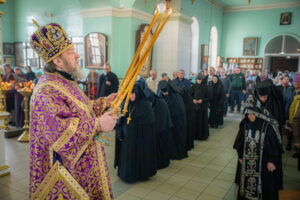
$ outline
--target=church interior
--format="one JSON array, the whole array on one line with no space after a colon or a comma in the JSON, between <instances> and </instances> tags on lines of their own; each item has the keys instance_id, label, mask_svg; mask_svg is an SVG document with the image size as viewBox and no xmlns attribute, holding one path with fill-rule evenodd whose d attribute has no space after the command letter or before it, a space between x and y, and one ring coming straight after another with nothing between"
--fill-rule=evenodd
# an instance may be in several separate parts
<instances>
[{"instance_id":1,"label":"church interior","mask_svg":"<svg viewBox=\"0 0 300 200\"><path fill-rule=\"evenodd\" d=\"M78 61L83 70L84 78L76 82L90 100L96 101L98 97L97 87L102 74L106 74L105 66L109 64L111 72L115 74L120 82L127 76L126 72L133 60L158 8L168 5L170 16L155 42L139 72L138 79L147 79L152 70L156 71L159 78L164 72L168 77L173 78L173 72L184 70L186 79L195 83L198 78L197 74L212 67L217 72L224 68L226 72L239 68L243 74L255 72L260 75L267 71L274 74L285 71L292 72L294 77L300 70L300 0L294 0L50 0L0 0L0 59L2 80L0 94L0 200L23 200L30 198L30 140L31 134L29 108L32 109L30 97L39 84L38 77L44 75L45 60L36 52L31 43L31 37L40 26L52 23L59 23L63 28L79 56ZM140 199L151 200L235 200L239 192L238 186L235 182L238 154L233 147L238 133L240 123L244 116L242 112L228 112L222 125L217 128L209 127L209 137L204 140L194 140L186 158L170 160L168 167L159 170L152 176L145 180L128 183L120 179L115 163L116 145L116 130L106 133L107 144L103 145L106 159L113 198L119 200L136 200ZM288 138L283 134L282 139L283 152L282 156L283 188L278 199L300 199L300 158L295 158L295 149L285 150ZM13 69L20 68L25 75L28 65L38 79L22 83L31 90L25 91L13 99L8 96L10 83L4 82L5 70L3 65L8 63ZM23 113L22 122L13 121L12 116L17 115L16 103ZM158 24L158 19L153 27L150 37L155 37L155 29ZM144 42L146 46L151 43L150 39ZM247 106L245 100L242 104L242 109ZM13 101L15 107L8 111ZM147 48L143 48L141 54L147 52ZM56 199L68 199L65 195ZM226 110L231 108L226 104ZM129 110L129 117L133 110Z\"/></svg>"}]
</instances>

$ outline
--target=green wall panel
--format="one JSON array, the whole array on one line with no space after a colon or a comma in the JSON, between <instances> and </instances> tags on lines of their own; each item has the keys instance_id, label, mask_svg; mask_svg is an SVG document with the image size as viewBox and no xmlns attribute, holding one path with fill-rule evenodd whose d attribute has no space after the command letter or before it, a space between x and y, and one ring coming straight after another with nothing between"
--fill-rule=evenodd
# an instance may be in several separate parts
<instances>
[{"instance_id":1,"label":"green wall panel","mask_svg":"<svg viewBox=\"0 0 300 200\"><path fill-rule=\"evenodd\" d=\"M241 12L234 12L224 13L223 34L222 55L225 57L243 57L243 39L247 37L258 37L257 57L263 57L264 51L265 46L270 39L277 35L286 33L291 34L297 36L300 40L300 7L294 7L292 8L288 8L274 9L253 11ZM292 21L291 25L280 25L280 16L281 12L292 12Z\"/></svg>"}]
</instances>

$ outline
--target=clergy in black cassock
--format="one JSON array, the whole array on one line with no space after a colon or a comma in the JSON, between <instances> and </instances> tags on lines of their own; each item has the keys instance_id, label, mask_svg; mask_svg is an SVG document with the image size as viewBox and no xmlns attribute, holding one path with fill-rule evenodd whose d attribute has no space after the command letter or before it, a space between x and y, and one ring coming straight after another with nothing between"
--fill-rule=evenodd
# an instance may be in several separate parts
<instances>
[{"instance_id":1,"label":"clergy in black cassock","mask_svg":"<svg viewBox=\"0 0 300 200\"><path fill-rule=\"evenodd\" d=\"M216 75L213 75L213 77L212 81L209 82L208 87L209 101L210 111L209 122L212 128L216 128L220 125L223 125L223 119L224 99L224 92L223 85L219 79L220 78Z\"/></svg>"},{"instance_id":2,"label":"clergy in black cassock","mask_svg":"<svg viewBox=\"0 0 300 200\"><path fill-rule=\"evenodd\" d=\"M170 161L170 149L175 149L175 144L174 139L172 135L172 126L173 126L171 117L167 103L160 97L153 93L150 89L146 87L145 90L144 90L148 100L152 103L152 106L154 114L155 122L156 141L157 153L157 169L161 169L166 167L169 165Z\"/></svg>"},{"instance_id":3,"label":"clergy in black cassock","mask_svg":"<svg viewBox=\"0 0 300 200\"><path fill-rule=\"evenodd\" d=\"M205 76L201 74L198 74L196 78L196 84L193 85L190 91L190 93L193 99L193 103L195 104L194 112L195 118L195 123L193 124L194 128L194 139L199 140L205 140L207 139L209 135L208 118L208 90L206 82L204 80Z\"/></svg>"},{"instance_id":4,"label":"clergy in black cassock","mask_svg":"<svg viewBox=\"0 0 300 200\"><path fill-rule=\"evenodd\" d=\"M172 132L172 136L174 139L175 143L174 147L176 148L174 149L170 149L171 151L170 159L181 159L187 157L187 130L186 113L184 103L182 97L173 89L172 89L166 81L160 81L158 87L159 92L168 105L169 110L171 115L173 125Z\"/></svg>"},{"instance_id":5,"label":"clergy in black cassock","mask_svg":"<svg viewBox=\"0 0 300 200\"><path fill-rule=\"evenodd\" d=\"M146 97L139 85L135 84L131 95L127 114L119 119L116 128L116 144L115 161L114 166L118 168L118 175L122 181L132 183L138 181L144 180L156 174L156 170L157 166L156 161L156 143L154 114L150 102L145 99Z\"/></svg>"},{"instance_id":6,"label":"clergy in black cassock","mask_svg":"<svg viewBox=\"0 0 300 200\"><path fill-rule=\"evenodd\" d=\"M98 85L97 90L97 98L102 97L108 96L109 95L118 91L119 83L118 77L112 72L109 70L111 70L109 65L106 65L104 69L105 69L105 72L100 76Z\"/></svg>"},{"instance_id":7,"label":"clergy in black cassock","mask_svg":"<svg viewBox=\"0 0 300 200\"><path fill-rule=\"evenodd\" d=\"M267 79L264 81L256 84L256 98L260 100L261 105L271 113L277 121L279 125L279 130L281 134L282 132L282 127L284 126L285 122L285 114L284 99L282 93L279 88L274 85L271 79Z\"/></svg>"},{"instance_id":8,"label":"clergy in black cassock","mask_svg":"<svg viewBox=\"0 0 300 200\"><path fill-rule=\"evenodd\" d=\"M278 192L282 187L282 152L281 137L278 128L278 124L276 120L266 109L257 107L257 101L254 95L250 95L247 100L246 107L244 111L245 118L241 121L239 131L234 144L234 148L237 150L238 156L238 163L235 181L239 186L238 199L277 200L278 198Z\"/></svg>"}]
</instances>

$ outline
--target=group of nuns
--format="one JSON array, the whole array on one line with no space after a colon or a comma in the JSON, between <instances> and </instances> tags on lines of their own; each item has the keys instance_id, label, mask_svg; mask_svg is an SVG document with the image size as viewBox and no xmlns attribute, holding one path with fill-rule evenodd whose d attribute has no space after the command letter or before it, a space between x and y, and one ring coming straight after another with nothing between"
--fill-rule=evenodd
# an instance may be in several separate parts
<instances>
[{"instance_id":1,"label":"group of nuns","mask_svg":"<svg viewBox=\"0 0 300 200\"><path fill-rule=\"evenodd\" d=\"M205 140L209 137L208 118L208 104L213 101L217 106L210 105L214 115L212 120L219 120L217 115L223 116L223 110L219 110L223 105L219 107L215 101L217 95L212 92L219 92L221 84L219 80L208 85L204 80L204 76L199 74L196 82L188 93L182 88L178 87L170 80L167 81L163 80L159 82L157 95L150 90L143 81L139 80L134 86L130 99L127 114L119 119L116 126L116 134L115 157L114 167L117 168L117 175L125 182L132 183L145 180L154 175L158 169L166 168L170 164L170 160L179 160L188 157L188 151L194 147L194 140ZM220 125L220 122L215 122ZM211 86L211 92L209 91Z\"/></svg>"}]
</instances>

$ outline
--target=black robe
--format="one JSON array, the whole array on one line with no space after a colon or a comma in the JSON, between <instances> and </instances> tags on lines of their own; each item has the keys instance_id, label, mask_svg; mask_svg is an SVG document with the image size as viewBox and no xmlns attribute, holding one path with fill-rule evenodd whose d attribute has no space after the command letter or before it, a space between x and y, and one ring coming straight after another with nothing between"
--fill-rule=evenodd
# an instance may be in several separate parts
<instances>
[{"instance_id":1,"label":"black robe","mask_svg":"<svg viewBox=\"0 0 300 200\"><path fill-rule=\"evenodd\" d=\"M190 150L194 148L194 134L195 128L194 130L195 120L195 115L194 111L195 107L193 103L193 99L190 94L190 93L185 90L182 88L175 85L173 81L169 80L168 83L170 88L179 94L182 98L184 103L185 109L186 118L187 124L187 146L187 150Z\"/></svg>"},{"instance_id":2,"label":"black robe","mask_svg":"<svg viewBox=\"0 0 300 200\"><path fill-rule=\"evenodd\" d=\"M261 96L268 95L268 97L267 102L263 103L261 102L262 107L268 110L277 121L279 125L279 130L282 135L282 129L285 123L285 109L284 98L282 93L278 87L273 84L272 80L268 79L266 79L266 80L256 85L256 89L255 94L258 100L260 95Z\"/></svg>"},{"instance_id":3,"label":"black robe","mask_svg":"<svg viewBox=\"0 0 300 200\"><path fill-rule=\"evenodd\" d=\"M199 140L205 140L207 139L209 135L208 118L208 91L207 84L203 81L201 84L197 84L193 85L190 91L190 93L193 99L198 100L202 100L202 104L196 104L194 109L195 123L193 124L194 128L194 139Z\"/></svg>"},{"instance_id":4,"label":"black robe","mask_svg":"<svg viewBox=\"0 0 300 200\"><path fill-rule=\"evenodd\" d=\"M212 82L214 81L209 82L208 89L209 98L210 110L209 123L211 126L216 128L217 126L222 125L223 125L223 119L224 99L224 91L222 83L221 83L219 79L218 82L216 84Z\"/></svg>"},{"instance_id":5,"label":"black robe","mask_svg":"<svg viewBox=\"0 0 300 200\"><path fill-rule=\"evenodd\" d=\"M139 85L135 85L132 93L136 93L136 98L134 102L130 102L128 108L127 114L119 119L116 128L116 144L115 161L114 166L118 168L118 175L120 179L126 182L132 183L138 181L145 180L150 177L156 174L156 170L157 166L156 161L157 161L155 129L155 124L153 111L149 101L146 100L141 89ZM129 124L127 124L127 118L131 113L131 120Z\"/></svg>"},{"instance_id":6,"label":"black robe","mask_svg":"<svg viewBox=\"0 0 300 200\"><path fill-rule=\"evenodd\" d=\"M161 95L168 105L169 110L171 115L173 125L172 132L172 136L175 142L174 149L170 149L170 158L173 159L181 159L187 157L187 130L186 113L184 103L182 97L175 91L170 87L166 81L162 81L159 83L159 87L160 93ZM163 95L162 92L167 92L170 94L166 95Z\"/></svg>"},{"instance_id":7,"label":"black robe","mask_svg":"<svg viewBox=\"0 0 300 200\"><path fill-rule=\"evenodd\" d=\"M157 157L157 169L161 169L164 168L168 166L170 162L170 149L175 149L175 144L174 140L172 136L172 126L173 126L171 117L167 103L160 97L159 97L152 92L149 88L146 88L145 91L147 98L152 104L153 112L154 112L155 124L156 137Z\"/></svg>"},{"instance_id":8,"label":"black robe","mask_svg":"<svg viewBox=\"0 0 300 200\"><path fill-rule=\"evenodd\" d=\"M255 122L251 122L245 117L240 124L239 131L234 144L234 147L237 151L239 159L243 159L244 155L244 148L248 152L252 147L258 148L263 147L262 153L260 174L261 180L262 200L274 200L278 199L278 191L282 189L282 150L281 143L278 138L280 135L276 133L273 126L262 119L256 118ZM253 132L259 131L260 137L263 138L261 134L264 129L265 135L264 139L260 139L256 146L247 144L247 142L245 146L245 134L249 134L249 129ZM242 194L241 189L242 185L241 184L243 180L247 180L246 176L242 176L242 166L238 160L235 182L239 185L238 199L246 199ZM276 168L276 170L270 173L267 168L267 163L270 162L274 164ZM244 187L247 194L247 190L246 185ZM256 156L260 156L259 152ZM263 141L263 145L261 146L262 141ZM258 184L253 184L256 186ZM255 188L254 191L257 192ZM247 163L247 161L244 162Z\"/></svg>"},{"instance_id":9,"label":"black robe","mask_svg":"<svg viewBox=\"0 0 300 200\"><path fill-rule=\"evenodd\" d=\"M119 83L118 77L112 72L108 72L107 74L102 74L99 79L98 87L97 88L97 98L102 97L104 97L110 95L112 93L116 93L118 91ZM107 81L108 81L112 84L111 85L107 85L106 82Z\"/></svg>"}]
</instances>

